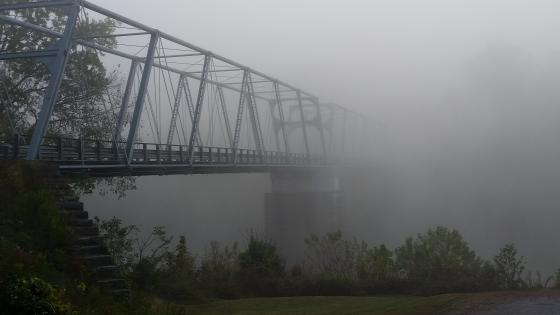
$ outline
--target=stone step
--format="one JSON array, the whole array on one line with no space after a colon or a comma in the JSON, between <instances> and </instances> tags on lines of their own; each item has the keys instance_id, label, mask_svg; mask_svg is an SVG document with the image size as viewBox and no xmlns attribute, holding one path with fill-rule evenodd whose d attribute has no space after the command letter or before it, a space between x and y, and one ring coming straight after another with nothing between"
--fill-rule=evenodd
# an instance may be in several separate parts
<instances>
[{"instance_id":1,"label":"stone step","mask_svg":"<svg viewBox=\"0 0 560 315\"><path fill-rule=\"evenodd\" d=\"M78 246L74 248L74 252L78 255L84 256L93 255L105 255L109 254L107 247L101 244L94 244L96 245L92 245Z\"/></svg>"},{"instance_id":2,"label":"stone step","mask_svg":"<svg viewBox=\"0 0 560 315\"><path fill-rule=\"evenodd\" d=\"M78 210L82 211L84 210L83 203L84 202L74 201L61 201L57 204L59 208L66 210Z\"/></svg>"},{"instance_id":3,"label":"stone step","mask_svg":"<svg viewBox=\"0 0 560 315\"><path fill-rule=\"evenodd\" d=\"M77 237L76 241L76 245L81 246L86 246L103 245L103 239L101 236L97 235L91 235L89 236L85 236Z\"/></svg>"},{"instance_id":4,"label":"stone step","mask_svg":"<svg viewBox=\"0 0 560 315\"><path fill-rule=\"evenodd\" d=\"M91 219L73 218L69 218L71 219L68 219L67 223L73 227L90 227L95 225Z\"/></svg>"},{"instance_id":5,"label":"stone step","mask_svg":"<svg viewBox=\"0 0 560 315\"><path fill-rule=\"evenodd\" d=\"M109 255L86 255L88 256L83 256L83 258L86 264L92 268L100 267L102 266L113 265L113 261L111 256Z\"/></svg>"},{"instance_id":6,"label":"stone step","mask_svg":"<svg viewBox=\"0 0 560 315\"><path fill-rule=\"evenodd\" d=\"M93 276L97 279L101 280L106 279L115 279L120 277L120 268L114 265L108 265L106 266L101 266L93 268Z\"/></svg>"},{"instance_id":7,"label":"stone step","mask_svg":"<svg viewBox=\"0 0 560 315\"><path fill-rule=\"evenodd\" d=\"M65 217L70 219L71 218L84 219L88 219L89 217L89 215L87 211L79 210L61 210L61 214Z\"/></svg>"},{"instance_id":8,"label":"stone step","mask_svg":"<svg viewBox=\"0 0 560 315\"><path fill-rule=\"evenodd\" d=\"M114 278L112 279L108 279L100 280L96 281L97 284L104 289L113 292L117 290L129 289L128 288L125 280L121 278Z\"/></svg>"},{"instance_id":9,"label":"stone step","mask_svg":"<svg viewBox=\"0 0 560 315\"><path fill-rule=\"evenodd\" d=\"M75 227L73 228L76 235L81 236L99 236L99 231L97 227L95 226L83 226L81 227Z\"/></svg>"}]
</instances>

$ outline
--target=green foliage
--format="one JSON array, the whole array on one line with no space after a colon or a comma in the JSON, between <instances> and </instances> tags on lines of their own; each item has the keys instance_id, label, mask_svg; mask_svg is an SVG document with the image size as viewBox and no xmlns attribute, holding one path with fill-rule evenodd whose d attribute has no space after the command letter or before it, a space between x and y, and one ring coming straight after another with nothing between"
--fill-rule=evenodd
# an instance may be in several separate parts
<instances>
[{"instance_id":1,"label":"green foliage","mask_svg":"<svg viewBox=\"0 0 560 315\"><path fill-rule=\"evenodd\" d=\"M70 249L71 241L71 232L60 215L54 201L52 192L48 190L46 184L41 179L43 170L32 165L21 163L0 165L0 208L0 247L5 251L5 255L0 255L0 265L13 258L18 257L43 262L52 266L52 270L60 271L68 266L67 253ZM21 264L22 271L33 264ZM14 267L19 265L6 264ZM37 267L43 264L38 262Z\"/></svg>"},{"instance_id":2,"label":"green foliage","mask_svg":"<svg viewBox=\"0 0 560 315\"><path fill-rule=\"evenodd\" d=\"M181 235L179 241L174 251L166 253L163 264L158 272L157 287L157 291L162 296L168 299L185 303L200 300L200 295L196 287L194 272L194 267L195 259L188 250L186 244L186 238Z\"/></svg>"},{"instance_id":3,"label":"green foliage","mask_svg":"<svg viewBox=\"0 0 560 315\"><path fill-rule=\"evenodd\" d=\"M64 78L50 125L49 134L54 135L77 136L81 135L87 138L104 138L111 133L111 128L107 128L114 119L113 113L106 110L103 103L106 97L110 100L121 94L117 84L114 88L117 78L116 73L108 74L100 58L101 54L93 49L73 44L70 52ZM0 112L0 121L9 120L12 124L1 124L0 136L5 137L10 136L17 131L27 133L36 121L41 100L50 75L46 67L35 60L21 59L0 65L2 102L4 111ZM0 24L0 51L11 51L43 50L54 44L54 39L39 32L30 32L24 28L6 24ZM32 10L21 10L6 12L24 21L60 32L64 31L66 16L59 8L39 8ZM116 47L116 38L106 36L114 32L116 24L112 19L96 20L88 18L81 18L76 26L75 36L94 35L102 35L90 40L107 47ZM13 0L7 2L27 2L24 0Z\"/></svg>"},{"instance_id":4,"label":"green foliage","mask_svg":"<svg viewBox=\"0 0 560 315\"><path fill-rule=\"evenodd\" d=\"M496 275L499 287L503 289L516 289L522 286L523 282L521 276L525 268L526 263L524 257L518 257L518 253L514 244L506 244L493 259L496 270Z\"/></svg>"},{"instance_id":5,"label":"green foliage","mask_svg":"<svg viewBox=\"0 0 560 315\"><path fill-rule=\"evenodd\" d=\"M236 242L231 247L227 246L222 248L216 241L211 243L205 254L201 259L200 266L198 273L198 278L201 286L207 293L210 297L225 298L236 298L240 297L240 288L236 278L239 271L239 250Z\"/></svg>"},{"instance_id":6,"label":"green foliage","mask_svg":"<svg viewBox=\"0 0 560 315\"><path fill-rule=\"evenodd\" d=\"M471 249L457 230L452 230L442 227L438 227L434 229L429 229L426 234L420 234L414 239L409 237L403 245L395 250L396 258L395 262L400 274L412 290L421 293L438 293L476 290L481 288L481 271L484 263Z\"/></svg>"},{"instance_id":7,"label":"green foliage","mask_svg":"<svg viewBox=\"0 0 560 315\"><path fill-rule=\"evenodd\" d=\"M62 301L61 297L61 293L48 283L41 279L36 277L27 277L23 278L15 278L1 286L2 292L0 290L0 304L2 307L1 314L71 314L71 306L67 303Z\"/></svg>"},{"instance_id":8,"label":"green foliage","mask_svg":"<svg viewBox=\"0 0 560 315\"><path fill-rule=\"evenodd\" d=\"M108 220L101 220L97 217L95 217L95 222L99 229L100 233L104 240L106 246L115 263L123 268L123 269L130 268L133 262L133 240L131 237L132 233L138 231L138 227L134 225L123 226L122 222L123 221L115 217Z\"/></svg>"},{"instance_id":9,"label":"green foliage","mask_svg":"<svg viewBox=\"0 0 560 315\"><path fill-rule=\"evenodd\" d=\"M356 240L347 240L342 237L342 231L338 231L329 233L322 237L316 235L312 235L305 239L306 247L306 266L310 272L316 273L334 280L353 280L357 279L357 272L358 256L362 249Z\"/></svg>"},{"instance_id":10,"label":"green foliage","mask_svg":"<svg viewBox=\"0 0 560 315\"><path fill-rule=\"evenodd\" d=\"M246 250L239 253L239 277L240 285L247 295L270 294L276 292L280 280L284 274L284 268L285 264L283 260L280 256L275 245L269 241L260 239L254 235L250 235Z\"/></svg>"}]
</instances>

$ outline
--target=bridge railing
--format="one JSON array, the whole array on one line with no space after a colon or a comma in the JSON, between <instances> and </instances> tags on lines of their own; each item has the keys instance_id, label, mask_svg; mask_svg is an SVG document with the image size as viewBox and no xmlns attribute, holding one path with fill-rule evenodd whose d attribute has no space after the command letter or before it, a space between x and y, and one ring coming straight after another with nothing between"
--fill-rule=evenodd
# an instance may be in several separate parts
<instances>
[{"instance_id":1,"label":"bridge railing","mask_svg":"<svg viewBox=\"0 0 560 315\"><path fill-rule=\"evenodd\" d=\"M323 164L327 162L321 157L308 157L303 154L268 151L260 153L256 150L248 149L234 149L222 147L194 146L191 151L187 145L169 145L153 143L137 143L133 146L131 164L221 164L230 165L234 164L247 165L300 165ZM62 164L123 164L126 160L125 142L88 139L82 139L59 137L44 137L40 147L39 160L58 162ZM0 142L0 158L7 159L25 159L29 146L30 135L16 135L11 139Z\"/></svg>"}]
</instances>

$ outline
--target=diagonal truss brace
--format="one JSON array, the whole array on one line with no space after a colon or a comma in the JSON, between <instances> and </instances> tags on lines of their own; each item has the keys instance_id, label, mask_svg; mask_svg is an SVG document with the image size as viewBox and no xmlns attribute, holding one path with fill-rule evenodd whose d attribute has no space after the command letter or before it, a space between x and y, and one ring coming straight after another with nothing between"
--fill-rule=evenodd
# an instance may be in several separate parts
<instances>
[{"instance_id":1,"label":"diagonal truss brace","mask_svg":"<svg viewBox=\"0 0 560 315\"><path fill-rule=\"evenodd\" d=\"M229 145L233 147L233 137L230 123L225 100L224 94L223 90L221 86L217 86L218 96L223 116L227 135L228 137Z\"/></svg>"},{"instance_id":2,"label":"diagonal truss brace","mask_svg":"<svg viewBox=\"0 0 560 315\"><path fill-rule=\"evenodd\" d=\"M290 150L289 147L288 138L285 126L285 121L284 112L282 104L282 100L280 96L279 87L277 81L272 84L274 85L275 95L276 106L278 107L278 112L280 120L280 125L283 139L284 143L285 154L289 154Z\"/></svg>"},{"instance_id":3,"label":"diagonal truss brace","mask_svg":"<svg viewBox=\"0 0 560 315\"><path fill-rule=\"evenodd\" d=\"M238 158L237 152L239 145L240 135L244 109L245 105L245 96L247 88L247 81L248 77L247 74L248 74L246 70L243 75L239 103L237 113L236 122L233 141L232 147L234 156L233 160L235 165L237 162L237 156Z\"/></svg>"},{"instance_id":4,"label":"diagonal truss brace","mask_svg":"<svg viewBox=\"0 0 560 315\"><path fill-rule=\"evenodd\" d=\"M207 82L209 66L212 57L208 55L205 55L203 68L202 71L199 88L198 92L197 101L194 113L194 119L190 136L189 146L188 150L189 162L192 166L192 159L194 152L194 145L196 137L199 135L199 126L200 120Z\"/></svg>"},{"instance_id":5,"label":"diagonal truss brace","mask_svg":"<svg viewBox=\"0 0 560 315\"><path fill-rule=\"evenodd\" d=\"M180 76L177 88L172 111L172 115L166 143L169 147L172 143L174 134L175 134L176 128L176 123L179 111L183 89L183 82L187 79L183 76Z\"/></svg>"},{"instance_id":6,"label":"diagonal truss brace","mask_svg":"<svg viewBox=\"0 0 560 315\"><path fill-rule=\"evenodd\" d=\"M43 138L46 134L49 122L56 103L63 78L72 42L72 37L78 18L80 7L78 1L70 3L65 9L68 17L66 23L63 36L57 40L53 47L56 52L55 56L45 56L40 58L46 65L51 75L38 118L33 133L30 146L27 152L26 159L33 160L37 158Z\"/></svg>"},{"instance_id":7,"label":"diagonal truss brace","mask_svg":"<svg viewBox=\"0 0 560 315\"><path fill-rule=\"evenodd\" d=\"M137 136L137 132L139 127L144 105L151 73L156 47L159 40L159 34L156 30L151 36L146 59L145 66L144 66L138 94L131 124L127 141L126 151L127 155L127 164L129 164L133 161L134 146Z\"/></svg>"},{"instance_id":8,"label":"diagonal truss brace","mask_svg":"<svg viewBox=\"0 0 560 315\"><path fill-rule=\"evenodd\" d=\"M138 61L132 60L126 85L121 105L117 119L117 123L113 135L113 140L115 143L120 140L125 118L128 108L132 91L132 89L138 66Z\"/></svg>"},{"instance_id":9,"label":"diagonal truss brace","mask_svg":"<svg viewBox=\"0 0 560 315\"><path fill-rule=\"evenodd\" d=\"M251 74L247 71L247 78L246 82L247 86L247 95L246 99L248 104L248 111L250 116L253 134L254 139L256 148L260 155L261 161L264 157L264 147L265 149L262 133L257 107L255 96L254 88L252 82Z\"/></svg>"}]
</instances>

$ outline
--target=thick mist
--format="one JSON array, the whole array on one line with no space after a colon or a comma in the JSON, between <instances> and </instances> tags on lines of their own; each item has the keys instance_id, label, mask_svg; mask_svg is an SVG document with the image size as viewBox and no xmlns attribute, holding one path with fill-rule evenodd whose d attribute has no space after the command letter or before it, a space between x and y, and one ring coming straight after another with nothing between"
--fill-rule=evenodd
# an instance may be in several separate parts
<instances>
[{"instance_id":1,"label":"thick mist","mask_svg":"<svg viewBox=\"0 0 560 315\"><path fill-rule=\"evenodd\" d=\"M560 266L560 246L555 242L560 214L560 43L558 39L560 2L540 0L425 0L334 1L328 0L160 1L156 4L146 0L124 1L94 0L96 4L126 15L302 88L320 97L365 114L370 124L370 143L364 143L368 168L360 177L344 179L345 194L341 225L346 234L377 243L396 245L406 237L436 225L443 225L459 229L480 255L490 257L505 243L514 242L528 259L530 269L550 273ZM130 192L125 200L94 195L84 198L88 210L102 217L117 216L146 228L164 224L173 235L184 234L199 251L212 240L226 242L243 239L249 229L262 230L264 194L270 190L268 175L200 175L138 178L136 191Z\"/></svg>"}]
</instances>

